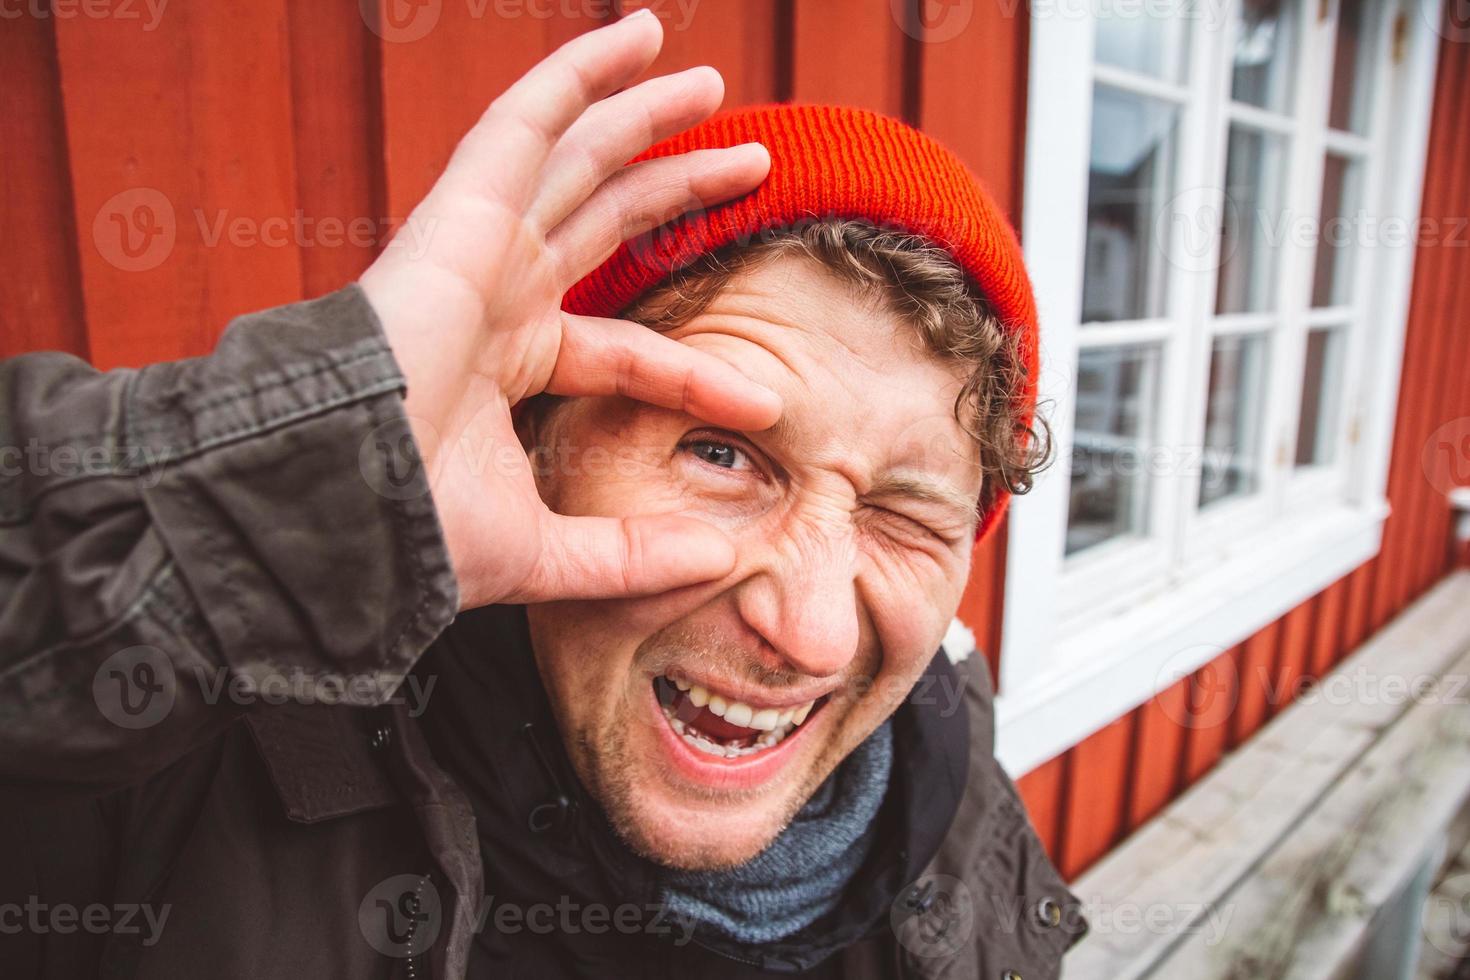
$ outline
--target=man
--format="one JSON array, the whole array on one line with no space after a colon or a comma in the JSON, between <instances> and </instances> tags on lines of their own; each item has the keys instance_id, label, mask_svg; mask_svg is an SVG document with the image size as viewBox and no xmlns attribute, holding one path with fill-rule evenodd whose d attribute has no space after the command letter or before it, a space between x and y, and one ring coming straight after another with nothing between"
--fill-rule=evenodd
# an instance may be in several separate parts
<instances>
[{"instance_id":1,"label":"man","mask_svg":"<svg viewBox=\"0 0 1470 980\"><path fill-rule=\"evenodd\" d=\"M849 109L766 107L707 120L722 98L718 75L701 68L619 90L653 61L661 28L643 14L570 42L491 105L410 221L429 238L421 256L390 247L355 287L238 321L209 358L104 376L60 355L31 355L3 366L4 443L89 459L80 472L32 464L1 484L0 731L8 806L0 858L0 937L7 977L528 976L1052 976L1084 926L993 757L986 672L939 648L966 581L970 548L1034 470L1035 315L1014 239L974 181L946 151L901 124Z\"/></svg>"}]
</instances>

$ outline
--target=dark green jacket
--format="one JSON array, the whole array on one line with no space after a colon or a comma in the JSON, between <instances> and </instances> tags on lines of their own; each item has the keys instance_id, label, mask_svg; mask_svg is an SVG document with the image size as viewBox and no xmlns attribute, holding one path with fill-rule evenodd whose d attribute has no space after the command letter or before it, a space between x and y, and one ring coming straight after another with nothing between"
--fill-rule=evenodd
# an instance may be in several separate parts
<instances>
[{"instance_id":1,"label":"dark green jacket","mask_svg":"<svg viewBox=\"0 0 1470 980\"><path fill-rule=\"evenodd\" d=\"M210 357L103 374L64 354L31 354L0 365L0 973L9 978L182 978L465 977L484 929L506 929L484 907L501 866L481 836L555 874L583 837L556 837L555 809L479 828L468 794L429 748L420 715L435 675L414 667L424 653L440 658L472 629L503 634L488 611L456 616L457 588L402 408L403 379L361 291L354 288L235 321ZM1056 978L1062 952L1086 930L1077 904L1046 857L993 750L993 705L985 670L958 665L967 725L956 773L915 749L895 762L953 790L937 835L914 804L892 844L916 876L864 894L862 930L810 972L851 977ZM801 958L758 955L750 962L661 938L630 943L611 930L607 942L539 935L537 948L575 950L553 972L605 976L609 956L628 976L753 976L807 964ZM587 812L579 786L555 786L556 744L534 769ZM532 945L510 945L516 975L544 976Z\"/></svg>"}]
</instances>

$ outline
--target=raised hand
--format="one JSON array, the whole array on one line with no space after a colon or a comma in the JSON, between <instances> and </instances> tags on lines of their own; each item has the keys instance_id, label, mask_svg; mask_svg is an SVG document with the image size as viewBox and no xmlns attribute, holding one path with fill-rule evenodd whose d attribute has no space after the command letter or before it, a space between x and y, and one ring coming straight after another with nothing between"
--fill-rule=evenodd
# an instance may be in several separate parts
<instances>
[{"instance_id":1,"label":"raised hand","mask_svg":"<svg viewBox=\"0 0 1470 980\"><path fill-rule=\"evenodd\" d=\"M563 293L628 239L683 210L724 201L754 188L767 174L770 157L759 144L695 152L624 166L646 147L711 115L723 97L723 81L713 68L699 67L616 91L648 68L663 41L659 20L645 11L564 44L495 100L458 146L445 171L407 222L419 238L413 250L389 247L360 278L408 381L407 407L459 582L461 607L567 598L646 594L720 577L734 565L733 546L720 530L691 518L672 516L623 519L561 516L544 506L512 425L510 405L541 391L564 395L619 394L687 411L717 425L749 430L771 426L780 414L779 398L726 363L629 321L572 316L560 310Z\"/></svg>"}]
</instances>

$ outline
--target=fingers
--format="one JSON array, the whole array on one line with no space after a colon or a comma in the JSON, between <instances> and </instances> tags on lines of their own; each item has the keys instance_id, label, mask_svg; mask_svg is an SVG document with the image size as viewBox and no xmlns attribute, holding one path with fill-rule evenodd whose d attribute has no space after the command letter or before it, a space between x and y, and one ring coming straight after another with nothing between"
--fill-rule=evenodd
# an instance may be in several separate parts
<instances>
[{"instance_id":1,"label":"fingers","mask_svg":"<svg viewBox=\"0 0 1470 980\"><path fill-rule=\"evenodd\" d=\"M522 208L533 198L538 173L564 133L592 104L633 80L652 63L662 43L662 27L657 17L644 10L569 41L531 69L496 100L460 142L444 174L451 187L475 189Z\"/></svg>"},{"instance_id":2,"label":"fingers","mask_svg":"<svg viewBox=\"0 0 1470 980\"><path fill-rule=\"evenodd\" d=\"M500 601L527 603L559 599L602 598L653 594L722 577L733 569L736 558L734 546L722 532L701 520L670 515L623 518L570 517L549 513L543 526L543 550L532 577L523 585L523 593Z\"/></svg>"},{"instance_id":3,"label":"fingers","mask_svg":"<svg viewBox=\"0 0 1470 980\"><path fill-rule=\"evenodd\" d=\"M546 391L560 395L618 395L681 411L721 426L748 431L764 429L774 424L781 414L781 399L775 392L747 378L732 365L708 353L682 344L642 325L626 321L563 314L562 344Z\"/></svg>"},{"instance_id":4,"label":"fingers","mask_svg":"<svg viewBox=\"0 0 1470 980\"><path fill-rule=\"evenodd\" d=\"M547 244L559 258L563 285L568 288L612 254L619 244L695 208L711 206L744 194L764 180L770 169L769 152L757 142L729 148L703 150L651 160L620 168L547 237Z\"/></svg>"},{"instance_id":5,"label":"fingers","mask_svg":"<svg viewBox=\"0 0 1470 980\"><path fill-rule=\"evenodd\" d=\"M719 107L725 88L718 72L706 66L651 79L592 105L565 133L547 160L542 183L527 216L537 227L551 230L620 167L658 141L682 131L710 116Z\"/></svg>"}]
</instances>

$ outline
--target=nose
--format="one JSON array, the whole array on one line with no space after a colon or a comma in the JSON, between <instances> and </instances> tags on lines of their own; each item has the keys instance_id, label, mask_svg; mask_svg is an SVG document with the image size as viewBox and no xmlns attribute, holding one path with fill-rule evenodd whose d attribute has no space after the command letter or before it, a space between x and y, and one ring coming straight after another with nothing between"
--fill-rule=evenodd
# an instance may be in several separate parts
<instances>
[{"instance_id":1,"label":"nose","mask_svg":"<svg viewBox=\"0 0 1470 980\"><path fill-rule=\"evenodd\" d=\"M746 624L761 634L784 662L785 668L811 676L830 676L844 669L858 653L859 627L856 588L858 551L853 524L844 516L825 519L792 519L776 533L756 541L739 542L756 568L741 587L738 605Z\"/></svg>"}]
</instances>

